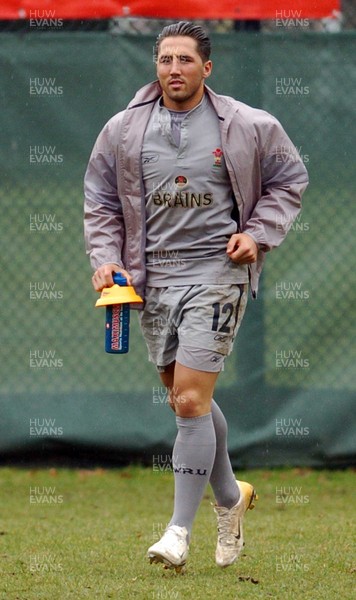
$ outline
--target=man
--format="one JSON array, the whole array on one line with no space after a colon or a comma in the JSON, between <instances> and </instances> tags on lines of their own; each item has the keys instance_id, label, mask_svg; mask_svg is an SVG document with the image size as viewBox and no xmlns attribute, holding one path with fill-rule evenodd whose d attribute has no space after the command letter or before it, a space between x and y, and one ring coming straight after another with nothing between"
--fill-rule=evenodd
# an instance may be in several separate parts
<instances>
[{"instance_id":1,"label":"man","mask_svg":"<svg viewBox=\"0 0 356 600\"><path fill-rule=\"evenodd\" d=\"M246 307L248 284L255 298L265 252L281 243L289 227L278 227L281 222L291 224L300 210L302 193L307 186L307 173L294 147L278 121L266 112L252 108L231 98L216 94L204 84L212 69L209 38L201 28L187 21L166 26L158 38L155 50L158 80L139 90L126 109L112 118L99 135L90 159L85 179L85 229L87 248L95 272L92 279L95 291L113 285L112 273L120 271L145 299L139 318L151 359L156 365L162 381L170 392L170 403L176 415L178 433L173 450L175 493L173 515L162 538L147 551L149 559L180 571L187 560L193 520L207 484L211 484L216 500L218 527L216 562L221 568L232 564L240 554L243 544L243 520L246 510L254 505L255 491L251 484L235 480L227 450L227 426L224 416L213 399L214 384L230 351Z\"/></svg>"}]
</instances>

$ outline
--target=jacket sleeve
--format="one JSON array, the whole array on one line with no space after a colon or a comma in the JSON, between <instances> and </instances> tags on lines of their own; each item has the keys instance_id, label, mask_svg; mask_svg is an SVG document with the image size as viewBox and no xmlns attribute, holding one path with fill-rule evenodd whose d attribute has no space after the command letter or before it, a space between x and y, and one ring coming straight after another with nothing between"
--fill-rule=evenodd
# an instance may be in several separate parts
<instances>
[{"instance_id":1,"label":"jacket sleeve","mask_svg":"<svg viewBox=\"0 0 356 600\"><path fill-rule=\"evenodd\" d=\"M264 136L260 131L258 136L259 144L261 183L261 194L243 229L244 233L248 233L255 241L261 250L266 251L278 246L284 239L301 209L301 203L302 195L308 184L308 173L295 147L278 121L268 114L268 126L264 125Z\"/></svg>"},{"instance_id":2,"label":"jacket sleeve","mask_svg":"<svg viewBox=\"0 0 356 600\"><path fill-rule=\"evenodd\" d=\"M122 260L124 246L125 230L121 204L117 190L116 157L109 138L109 124L107 124L99 135L92 151L85 175L84 182L84 193L85 197L84 210L84 231L86 251L90 258L91 266L95 269L106 263L114 263L121 267L124 267Z\"/></svg>"}]
</instances>

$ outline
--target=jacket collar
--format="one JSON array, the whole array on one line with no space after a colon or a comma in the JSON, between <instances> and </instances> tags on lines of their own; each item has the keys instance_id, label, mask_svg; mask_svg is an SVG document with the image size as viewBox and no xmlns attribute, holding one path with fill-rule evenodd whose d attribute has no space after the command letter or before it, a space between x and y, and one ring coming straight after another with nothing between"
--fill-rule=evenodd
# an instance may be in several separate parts
<instances>
[{"instance_id":1,"label":"jacket collar","mask_svg":"<svg viewBox=\"0 0 356 600\"><path fill-rule=\"evenodd\" d=\"M209 87L205 85L205 91L207 92L220 120L230 122L232 117L239 109L239 103L235 100L226 96L222 96L217 94ZM162 90L158 80L155 80L138 90L135 96L129 104L127 108L130 109L154 102L162 95Z\"/></svg>"}]
</instances>

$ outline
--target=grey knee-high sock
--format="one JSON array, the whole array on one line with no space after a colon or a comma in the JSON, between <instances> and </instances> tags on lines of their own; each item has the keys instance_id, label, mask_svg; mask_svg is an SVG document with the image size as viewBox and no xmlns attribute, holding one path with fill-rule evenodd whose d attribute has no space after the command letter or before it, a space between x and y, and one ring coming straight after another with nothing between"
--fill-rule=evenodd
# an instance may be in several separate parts
<instances>
[{"instance_id":1,"label":"grey knee-high sock","mask_svg":"<svg viewBox=\"0 0 356 600\"><path fill-rule=\"evenodd\" d=\"M236 484L236 480L232 469L227 447L227 422L221 410L214 400L212 400L212 415L216 438L216 451L214 464L210 478L210 482L218 505L230 509L239 501L239 490Z\"/></svg>"},{"instance_id":2,"label":"grey knee-high sock","mask_svg":"<svg viewBox=\"0 0 356 600\"><path fill-rule=\"evenodd\" d=\"M173 451L173 464L175 484L174 511L169 525L177 525L181 527L186 527L190 536L194 518L209 480L214 461L216 444L214 427L211 412L209 414L197 417L189 418L176 417L178 432Z\"/></svg>"}]
</instances>

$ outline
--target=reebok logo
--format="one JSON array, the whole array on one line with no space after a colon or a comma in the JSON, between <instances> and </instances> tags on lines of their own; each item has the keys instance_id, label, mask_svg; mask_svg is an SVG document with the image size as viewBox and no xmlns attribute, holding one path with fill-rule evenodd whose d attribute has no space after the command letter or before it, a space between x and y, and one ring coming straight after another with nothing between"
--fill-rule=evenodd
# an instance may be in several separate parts
<instances>
[{"instance_id":1,"label":"reebok logo","mask_svg":"<svg viewBox=\"0 0 356 600\"><path fill-rule=\"evenodd\" d=\"M142 159L143 164L150 164L158 162L159 158L159 156L158 154L154 154L150 153L152 154L143 154Z\"/></svg>"}]
</instances>

